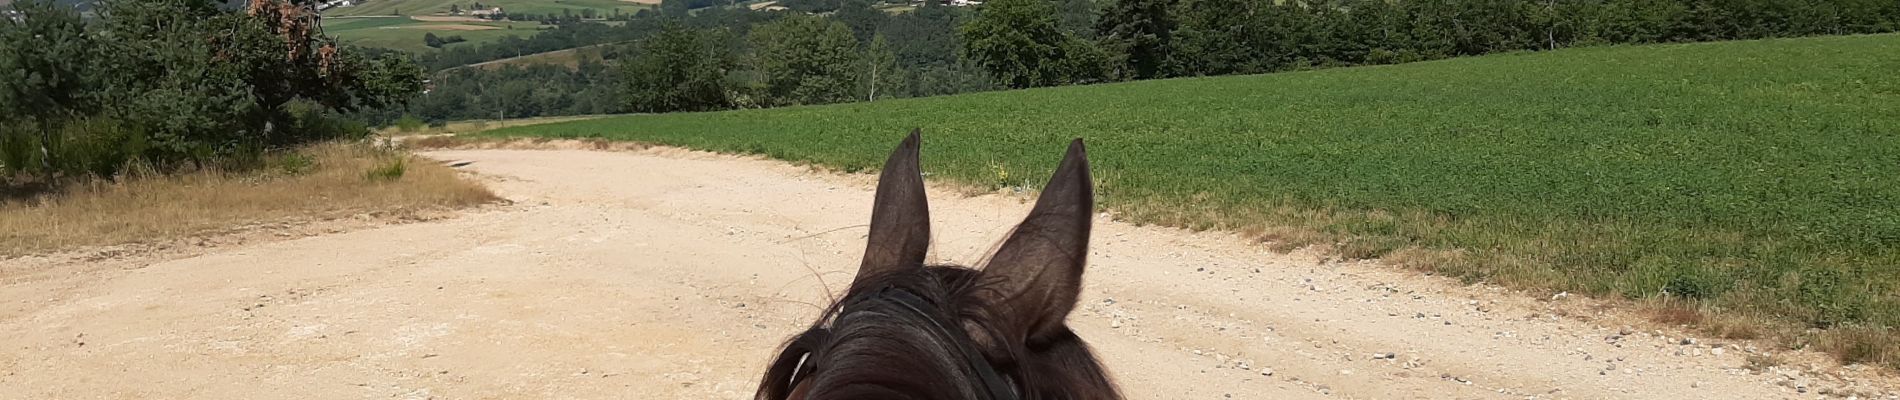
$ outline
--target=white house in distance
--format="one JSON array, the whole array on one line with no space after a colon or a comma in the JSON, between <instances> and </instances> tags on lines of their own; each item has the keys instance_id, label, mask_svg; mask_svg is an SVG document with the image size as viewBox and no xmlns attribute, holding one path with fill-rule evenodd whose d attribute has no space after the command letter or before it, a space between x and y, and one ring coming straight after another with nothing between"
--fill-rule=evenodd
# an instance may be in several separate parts
<instances>
[{"instance_id":1,"label":"white house in distance","mask_svg":"<svg viewBox=\"0 0 1900 400\"><path fill-rule=\"evenodd\" d=\"M505 11L500 7L492 7L492 8L481 10L470 10L467 12L470 16L481 17L485 17L499 15L503 15Z\"/></svg>"}]
</instances>

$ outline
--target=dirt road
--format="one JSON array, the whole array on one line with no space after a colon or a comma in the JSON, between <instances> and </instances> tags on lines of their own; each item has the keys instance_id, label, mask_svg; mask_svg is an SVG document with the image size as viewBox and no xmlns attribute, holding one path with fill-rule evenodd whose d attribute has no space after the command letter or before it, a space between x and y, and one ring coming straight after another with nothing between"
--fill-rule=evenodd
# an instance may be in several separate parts
<instances>
[{"instance_id":1,"label":"dirt road","mask_svg":"<svg viewBox=\"0 0 1900 400\"><path fill-rule=\"evenodd\" d=\"M431 158L464 161L514 204L442 220L219 248L194 256L157 261L16 259L0 263L0 399L289 399L746 398L774 347L811 320L829 293L848 282L861 250L871 197L869 176L836 176L769 161L666 150L634 152L477 150L432 152ZM1811 374L1794 365L1747 370L1749 347L1665 334L1626 332L1619 324L1557 316L1589 309L1580 299L1534 299L1361 262L1335 263L1309 253L1274 254L1232 235L1132 226L1103 219L1097 223L1083 300L1070 323L1093 345L1133 399L1499 399L1554 398L1759 399L1835 397L1896 398L1893 380L1861 367ZM1000 194L967 198L936 188L932 202L938 261L976 261L1028 209L1024 199Z\"/></svg>"}]
</instances>

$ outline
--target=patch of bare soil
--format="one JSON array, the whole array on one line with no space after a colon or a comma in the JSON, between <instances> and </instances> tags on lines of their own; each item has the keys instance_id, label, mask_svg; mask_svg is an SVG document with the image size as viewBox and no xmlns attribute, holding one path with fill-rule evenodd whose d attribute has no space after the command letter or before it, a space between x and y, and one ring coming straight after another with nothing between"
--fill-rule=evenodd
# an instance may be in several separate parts
<instances>
[{"instance_id":1,"label":"patch of bare soil","mask_svg":"<svg viewBox=\"0 0 1900 400\"><path fill-rule=\"evenodd\" d=\"M809 324L831 293L849 282L861 252L871 196L871 176L822 173L780 162L660 148L605 152L582 150L443 150L425 154L478 173L514 206L437 220L289 239L236 243L181 257L116 259L102 269L83 259L49 261L23 268L17 260L0 262L0 271L41 270L39 279L6 280L0 294L0 398L746 398L780 341ZM1833 367L1819 357L1648 329L1592 302L1574 298L1535 298L1483 286L1469 286L1367 262L1333 260L1314 252L1273 253L1239 235L1132 226L1103 218L1096 223L1085 291L1070 324L1095 348L1131 399L1455 398L1459 399L1602 398L1713 399L1900 398L1894 378L1873 367ZM937 261L975 262L1029 209L1024 198L1008 195L961 196L941 186L932 200Z\"/></svg>"}]
</instances>

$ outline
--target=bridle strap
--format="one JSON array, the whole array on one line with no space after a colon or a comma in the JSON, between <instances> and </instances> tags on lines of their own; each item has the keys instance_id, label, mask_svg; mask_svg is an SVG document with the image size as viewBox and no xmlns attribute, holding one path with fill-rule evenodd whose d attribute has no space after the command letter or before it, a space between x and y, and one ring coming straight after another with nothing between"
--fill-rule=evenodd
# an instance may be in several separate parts
<instances>
[{"instance_id":1,"label":"bridle strap","mask_svg":"<svg viewBox=\"0 0 1900 400\"><path fill-rule=\"evenodd\" d=\"M876 297L889 299L928 321L937 334L955 343L967 368L979 378L990 400L1016 400L1020 399L1013 387L988 363L985 357L972 346L966 334L961 330L952 330L945 326L932 314L924 310L937 308L909 290L896 287L886 287L878 293Z\"/></svg>"}]
</instances>

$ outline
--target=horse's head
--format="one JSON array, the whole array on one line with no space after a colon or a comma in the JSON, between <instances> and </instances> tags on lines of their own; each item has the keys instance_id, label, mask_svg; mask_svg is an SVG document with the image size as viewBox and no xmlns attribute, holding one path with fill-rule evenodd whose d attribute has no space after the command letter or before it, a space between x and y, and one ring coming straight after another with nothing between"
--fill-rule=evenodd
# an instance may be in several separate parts
<instances>
[{"instance_id":1,"label":"horse's head","mask_svg":"<svg viewBox=\"0 0 1900 400\"><path fill-rule=\"evenodd\" d=\"M856 277L845 294L810 329L792 338L768 368L756 394L756 400L809 399L1120 399L1118 392L1085 343L1065 325L1065 318L1077 302L1086 255L1093 208L1093 191L1082 141L1074 141L1027 218L1014 229L981 270L954 266L925 266L925 257L931 242L927 202L919 166L919 133L913 130L886 162L877 186L866 251Z\"/></svg>"}]
</instances>

